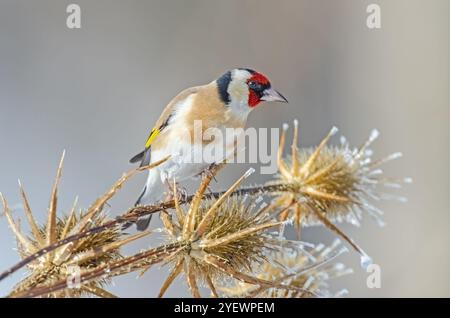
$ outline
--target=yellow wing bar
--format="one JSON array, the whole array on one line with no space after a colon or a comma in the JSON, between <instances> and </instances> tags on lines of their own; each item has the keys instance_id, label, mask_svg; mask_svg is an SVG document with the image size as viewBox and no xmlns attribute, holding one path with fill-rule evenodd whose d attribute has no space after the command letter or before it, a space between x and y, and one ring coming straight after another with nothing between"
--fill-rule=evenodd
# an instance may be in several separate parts
<instances>
[{"instance_id":1,"label":"yellow wing bar","mask_svg":"<svg viewBox=\"0 0 450 318\"><path fill-rule=\"evenodd\" d=\"M156 128L152 130L146 142L145 147L145 148L149 148L152 143L156 137L160 134L160 129Z\"/></svg>"},{"instance_id":2,"label":"yellow wing bar","mask_svg":"<svg viewBox=\"0 0 450 318\"><path fill-rule=\"evenodd\" d=\"M152 129L152 130L149 136L145 145L145 148L148 149L151 145L154 140L169 124L170 119L172 118L172 114L170 114L162 124L157 128Z\"/></svg>"}]
</instances>

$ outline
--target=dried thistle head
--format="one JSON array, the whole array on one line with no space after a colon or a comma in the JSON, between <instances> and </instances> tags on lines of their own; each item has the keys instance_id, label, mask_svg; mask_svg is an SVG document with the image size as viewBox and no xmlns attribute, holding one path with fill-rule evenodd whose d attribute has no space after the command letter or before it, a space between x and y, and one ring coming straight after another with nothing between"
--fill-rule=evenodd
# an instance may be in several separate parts
<instances>
[{"instance_id":1,"label":"dried thistle head","mask_svg":"<svg viewBox=\"0 0 450 318\"><path fill-rule=\"evenodd\" d=\"M389 161L400 157L402 153L395 153L385 158L377 160L372 160L372 151L368 148L378 136L378 131L374 130L366 141L358 148L351 149L345 138L341 138L341 146L328 146L328 141L338 130L334 127L316 148L308 149L298 149L298 122L294 121L295 130L291 150L291 157L285 160L283 156L285 142L286 126L284 127L278 152L278 165L279 169L278 180L271 183L278 186L279 191L275 191L276 202L282 206L292 206L281 216L281 220L291 219L299 231L304 226L319 224L324 224L340 235L362 254L366 264L369 260L366 254L349 238L336 227L333 222L347 221L353 224L358 225L364 211L377 220L378 224L383 225L381 218L382 212L369 202L373 199L378 200L389 196L386 194L377 192L380 185L391 186L398 186L399 181L383 177L382 172L379 166ZM410 182L408 178L402 181Z\"/></svg>"},{"instance_id":2,"label":"dried thistle head","mask_svg":"<svg viewBox=\"0 0 450 318\"><path fill-rule=\"evenodd\" d=\"M366 142L358 148L352 149L343 137L340 146L330 146L326 144L337 131L334 127L316 148L302 149L297 149L298 135L297 121L294 121L295 128L291 156L287 161L282 156L285 140L285 128L282 135L278 156L279 175L276 183L287 186L279 195L279 202L289 203L296 202L285 217L292 216L297 225L312 225L322 222L314 210L322 211L330 221L347 221L358 226L362 211L366 211L381 224L380 216L381 212L369 203L371 199L379 199L385 196L377 193L378 187L382 185L390 185L399 181L383 177L379 166L389 161L400 157L402 153L395 153L385 158L373 161L371 157L373 152L368 148L378 136L378 131L374 130Z\"/></svg>"},{"instance_id":3,"label":"dried thistle head","mask_svg":"<svg viewBox=\"0 0 450 318\"><path fill-rule=\"evenodd\" d=\"M249 171L230 187L227 192L217 199L203 200L204 193L208 186L212 176L205 178L191 203L186 213L175 198L176 205L175 209L176 221L167 214L162 214L163 224L171 242L181 242L183 248L170 256L165 262L172 264L172 269L159 294L160 298L176 277L183 272L186 276L189 289L194 297L200 297L198 282L210 288L213 296L218 296L215 286L226 278L235 279L251 284L262 285L266 286L271 283L251 276L256 264L263 264L266 260L267 250L276 249L278 242L267 230L281 224L268 214L266 208L256 209L254 205L245 204L242 197L236 196L230 198L230 195L252 171Z\"/></svg>"},{"instance_id":4,"label":"dried thistle head","mask_svg":"<svg viewBox=\"0 0 450 318\"><path fill-rule=\"evenodd\" d=\"M328 280L352 273L352 269L347 267L341 263L333 263L334 259L348 250L344 247L342 247L339 240L335 240L332 245L328 246L321 244L317 245L309 251L305 249L286 249L272 253L269 262L265 262L260 268L257 277L261 279L281 283L285 286L293 287L297 288L286 289L277 287L259 287L241 282L237 282L228 286L223 286L219 288L226 296L233 297L257 297L280 298L332 297L343 295L347 291L343 290L337 293L332 293L329 289Z\"/></svg>"},{"instance_id":5,"label":"dried thistle head","mask_svg":"<svg viewBox=\"0 0 450 318\"><path fill-rule=\"evenodd\" d=\"M13 297L17 294L30 290L36 287L49 286L58 281L72 278L76 281L76 275L80 275L84 272L120 259L119 247L146 234L142 233L125 239L121 239L121 230L117 227L112 227L100 232L81 237L78 241L63 245L55 250L46 254L27 265L29 275L16 285L10 296ZM16 237L20 257L24 259L42 249L46 248L58 241L85 231L109 221L103 211L103 205L95 204L85 212L77 211L75 202L68 216L57 218L58 185L61 175L64 155L63 153L58 169L51 196L48 212L48 219L46 225L38 225L34 217L28 199L22 186L20 183L20 193L22 198L24 209L31 231L29 235L24 234L11 216L6 199L0 194L4 209L4 213L12 230ZM47 294L46 297L79 297L85 295L94 295L102 297L114 297L101 287L109 280L101 277L96 280L73 288ZM102 197L97 203L103 202Z\"/></svg>"}]
</instances>

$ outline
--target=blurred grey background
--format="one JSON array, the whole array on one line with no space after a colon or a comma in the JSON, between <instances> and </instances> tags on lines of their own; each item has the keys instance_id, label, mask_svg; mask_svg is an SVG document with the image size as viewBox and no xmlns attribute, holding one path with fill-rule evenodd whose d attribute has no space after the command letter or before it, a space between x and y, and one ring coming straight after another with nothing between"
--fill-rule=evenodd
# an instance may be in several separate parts
<instances>
[{"instance_id":1,"label":"blurred grey background","mask_svg":"<svg viewBox=\"0 0 450 318\"><path fill-rule=\"evenodd\" d=\"M294 118L299 118L302 146L316 145L333 124L340 127L341 131L355 146L365 139L374 127L383 133L373 148L379 157L399 150L405 154L403 158L386 166L386 173L398 177L412 176L414 183L394 192L409 197L409 203L382 202L377 205L385 211L386 228L380 228L368 217L360 229L347 225L342 227L382 266L382 289L367 289L366 274L359 266L359 258L353 251L340 259L355 269L355 274L335 281L332 289L347 288L353 297L450 296L450 266L449 151L450 79L449 24L450 2L413 0L269 1L255 0L209 1L193 0L187 1L161 0L157 1L77 0L82 10L82 29L70 31L66 26L66 6L72 2L59 0L0 0L0 188L12 206L19 207L17 179L21 179L28 191L32 206L40 221L44 221L52 182L61 152L66 148L67 154L60 195L60 213L67 212L75 196L79 194L81 207L86 207L128 168L128 159L140 149L148 132L165 104L183 88L208 82L228 69L240 66L251 67L267 74L275 85L290 101L290 105L268 104L252 112L249 125L260 127L278 127ZM134 274L117 279L110 290L120 296L155 297L168 269L153 268L139 281ZM14 240L5 219L0 218L0 271L18 261ZM117 215L134 202L146 177L141 175L129 182L111 204L111 215ZM374 2L381 6L382 29L372 31L366 27L366 6ZM246 165L233 165L219 177L217 188L224 188L246 169ZM334 238L326 229L315 228L306 230L305 239L328 242ZM183 279L178 279L168 292L167 296L187 296L187 289ZM0 283L0 294L5 295L22 274ZM158 244L150 240L141 240L126 252ZM270 177L254 175L249 182L266 180ZM18 210L14 216L23 217Z\"/></svg>"}]
</instances>

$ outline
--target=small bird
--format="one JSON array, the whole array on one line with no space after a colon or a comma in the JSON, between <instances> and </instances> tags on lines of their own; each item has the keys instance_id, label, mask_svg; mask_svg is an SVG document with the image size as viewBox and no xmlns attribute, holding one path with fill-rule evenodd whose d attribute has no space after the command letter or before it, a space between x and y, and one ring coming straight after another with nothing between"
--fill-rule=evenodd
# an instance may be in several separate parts
<instances>
[{"instance_id":1,"label":"small bird","mask_svg":"<svg viewBox=\"0 0 450 318\"><path fill-rule=\"evenodd\" d=\"M178 94L165 108L148 136L144 150L130 159L130 163L140 162L140 166L146 166L170 155L169 159L159 166L150 170L147 181L135 205L152 204L161 201L165 195L164 189L168 189L170 194L174 194L171 187L175 179L176 183L190 179L203 173L211 166L211 162L200 162L192 160L206 145L216 142L193 139L195 121L201 121L201 134L209 128L214 128L224 131L228 128L244 128L249 114L257 106L264 101L287 102L286 98L271 87L271 84L266 76L251 69L239 68L228 71L217 79L205 85L189 88ZM151 215L136 222L137 229L142 231L147 228L151 219ZM235 143L228 145L224 155L225 157L234 148Z\"/></svg>"}]
</instances>

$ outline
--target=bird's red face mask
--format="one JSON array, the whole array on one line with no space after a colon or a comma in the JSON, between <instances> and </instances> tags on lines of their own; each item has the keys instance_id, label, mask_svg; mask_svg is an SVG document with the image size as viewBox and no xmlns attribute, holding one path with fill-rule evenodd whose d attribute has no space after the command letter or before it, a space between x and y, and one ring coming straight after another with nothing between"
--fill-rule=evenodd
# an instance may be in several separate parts
<instances>
[{"instance_id":1,"label":"bird's red face mask","mask_svg":"<svg viewBox=\"0 0 450 318\"><path fill-rule=\"evenodd\" d=\"M254 72L251 77L247 80L247 84L249 89L248 105L253 108L260 104L263 101L269 101L282 102L287 103L286 98L281 94L272 88L270 83L266 76L258 72Z\"/></svg>"}]
</instances>

